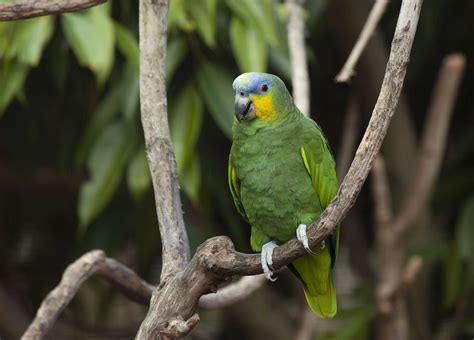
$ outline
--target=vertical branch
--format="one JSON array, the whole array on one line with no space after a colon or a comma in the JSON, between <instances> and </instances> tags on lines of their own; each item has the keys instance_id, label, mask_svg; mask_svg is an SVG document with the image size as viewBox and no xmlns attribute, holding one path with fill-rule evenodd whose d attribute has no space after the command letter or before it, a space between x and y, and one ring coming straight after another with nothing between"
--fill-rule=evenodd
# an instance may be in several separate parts
<instances>
[{"instance_id":1,"label":"vertical branch","mask_svg":"<svg viewBox=\"0 0 474 340\"><path fill-rule=\"evenodd\" d=\"M293 97L296 105L305 116L309 117L310 113L310 85L306 58L304 32L304 12L303 8L304 0L286 0L285 4L288 12L288 22L287 26L288 36L288 43L289 47L292 71L292 77Z\"/></svg>"},{"instance_id":2,"label":"vertical branch","mask_svg":"<svg viewBox=\"0 0 474 340\"><path fill-rule=\"evenodd\" d=\"M183 268L188 261L190 256L189 245L182 214L180 197L175 157L171 145L167 111L167 105L165 75L165 65L167 42L167 26L168 0L140 0L139 13L140 57L140 88L141 118L145 137L146 151L152 178L162 243L162 256L163 266L161 276L162 280L171 274Z\"/></svg>"},{"instance_id":3,"label":"vertical branch","mask_svg":"<svg viewBox=\"0 0 474 340\"><path fill-rule=\"evenodd\" d=\"M375 205L376 233L376 244L379 261L379 277L376 296L378 311L378 317L376 327L377 337L381 339L399 339L408 337L407 316L405 303L405 294L422 265L421 257L412 257L405 266L402 259L406 251L406 234L422 210L426 208L429 196L441 167L441 162L446 143L450 120L454 103L465 66L465 56L458 54L446 56L443 62L428 111L418 155L418 163L414 178L413 183L404 194L404 203L397 216L392 216L387 176L381 157L374 163L373 172L373 193Z\"/></svg>"},{"instance_id":4,"label":"vertical branch","mask_svg":"<svg viewBox=\"0 0 474 340\"><path fill-rule=\"evenodd\" d=\"M441 163L445 148L447 136L454 105L461 79L464 73L466 62L465 56L461 54L451 54L444 58L428 110L421 140L421 144L418 154L418 159L417 170L402 207L401 212L395 222L395 227L399 240L419 215L421 211L426 204L441 167Z\"/></svg>"},{"instance_id":5,"label":"vertical branch","mask_svg":"<svg viewBox=\"0 0 474 340\"><path fill-rule=\"evenodd\" d=\"M354 94L350 96L346 113L344 119L341 143L338 152L337 163L336 161L337 167L336 171L338 179L342 179L345 175L350 166L355 150L358 135L359 121L359 104L356 96Z\"/></svg>"}]
</instances>

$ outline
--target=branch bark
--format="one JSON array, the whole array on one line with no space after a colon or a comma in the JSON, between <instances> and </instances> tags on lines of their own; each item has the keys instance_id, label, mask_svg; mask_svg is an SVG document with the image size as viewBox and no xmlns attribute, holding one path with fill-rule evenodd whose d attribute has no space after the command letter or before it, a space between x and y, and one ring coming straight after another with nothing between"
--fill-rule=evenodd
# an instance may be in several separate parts
<instances>
[{"instance_id":1,"label":"branch bark","mask_svg":"<svg viewBox=\"0 0 474 340\"><path fill-rule=\"evenodd\" d=\"M305 47L306 46L304 36L305 23L304 16L304 0L286 0L285 5L288 12L288 22L287 26L288 36L288 43L290 54L292 73L292 78L293 96L295 104L306 117L310 117L310 85Z\"/></svg>"},{"instance_id":2,"label":"branch bark","mask_svg":"<svg viewBox=\"0 0 474 340\"><path fill-rule=\"evenodd\" d=\"M40 0L35 1L27 0L22 1L16 1L4 3L0 3L0 21L8 21L31 18L41 16L58 14L83 10L106 2L106 0L64 0L60 1Z\"/></svg>"},{"instance_id":3,"label":"branch bark","mask_svg":"<svg viewBox=\"0 0 474 340\"><path fill-rule=\"evenodd\" d=\"M165 74L165 66L167 43L167 30L168 0L140 0L139 10L140 62L140 89L141 117L144 133L147 157L152 177L157 212L162 245L162 268L161 279L162 283L169 276L184 268L189 261L190 255L189 244L182 213L175 156L172 150L168 121Z\"/></svg>"},{"instance_id":4,"label":"branch bark","mask_svg":"<svg viewBox=\"0 0 474 340\"><path fill-rule=\"evenodd\" d=\"M370 170L373 161L380 148L399 98L420 13L422 0L403 0L382 87L367 129L350 168L335 198L319 218L311 226L308 231L309 242L312 247L324 239L344 217L355 201ZM166 336L170 324L176 320L183 321L193 317L199 298L225 279L233 275L253 275L262 272L259 255L242 254L235 251L232 242L226 237L215 237L203 243L184 270L178 272L167 281L161 284L159 289L154 291L149 311L137 335L137 339L154 339ZM293 239L274 250L273 264L276 271L306 253L298 241Z\"/></svg>"},{"instance_id":5,"label":"branch bark","mask_svg":"<svg viewBox=\"0 0 474 340\"><path fill-rule=\"evenodd\" d=\"M346 62L341 70L335 79L338 82L349 82L351 77L355 74L354 69L371 36L373 35L382 16L388 4L388 0L376 0L355 45L354 46Z\"/></svg>"}]
</instances>

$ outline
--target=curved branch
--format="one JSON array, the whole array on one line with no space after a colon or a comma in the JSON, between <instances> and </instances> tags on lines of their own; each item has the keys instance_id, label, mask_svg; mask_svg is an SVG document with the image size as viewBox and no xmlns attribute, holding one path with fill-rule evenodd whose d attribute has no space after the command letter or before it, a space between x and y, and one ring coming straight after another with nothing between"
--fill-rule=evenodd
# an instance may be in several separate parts
<instances>
[{"instance_id":1,"label":"curved branch","mask_svg":"<svg viewBox=\"0 0 474 340\"><path fill-rule=\"evenodd\" d=\"M130 299L143 304L147 304L153 291L153 287L138 277L136 273L113 259L107 258L104 252L100 250L94 250L83 255L66 269L60 282L56 288L49 293L42 303L37 312L36 316L22 337L22 340L36 339L42 339L52 326L60 314L66 307L77 293L83 282L92 276L96 274L104 278L126 295Z\"/></svg>"},{"instance_id":2,"label":"curved branch","mask_svg":"<svg viewBox=\"0 0 474 340\"><path fill-rule=\"evenodd\" d=\"M339 73L335 78L336 82L349 82L350 78L355 74L354 68L358 61L368 42L370 38L373 34L376 29L379 22L388 4L388 0L376 0L374 4L367 20L359 36L357 41L352 50L346 62L343 67Z\"/></svg>"},{"instance_id":3,"label":"curved branch","mask_svg":"<svg viewBox=\"0 0 474 340\"><path fill-rule=\"evenodd\" d=\"M167 42L167 26L168 0L140 0L139 14L140 58L140 89L141 117L144 133L147 157L150 169L154 190L156 207L162 244L162 259L163 263L161 277L162 281L168 276L182 269L189 262L190 254L188 238L183 219L177 174L176 160L172 148L168 121L165 74L165 66Z\"/></svg>"},{"instance_id":4,"label":"curved branch","mask_svg":"<svg viewBox=\"0 0 474 340\"><path fill-rule=\"evenodd\" d=\"M8 21L31 18L41 16L58 14L77 11L89 8L106 2L106 0L84 0L54 1L54 2L46 0L33 1L17 1L4 3L0 3L0 21Z\"/></svg>"}]
</instances>

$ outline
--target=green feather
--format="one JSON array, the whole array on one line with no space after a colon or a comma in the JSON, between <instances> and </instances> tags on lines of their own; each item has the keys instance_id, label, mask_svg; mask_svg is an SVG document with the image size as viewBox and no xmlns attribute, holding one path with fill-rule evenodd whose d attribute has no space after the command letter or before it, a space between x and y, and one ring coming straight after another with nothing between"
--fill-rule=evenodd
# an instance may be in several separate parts
<instances>
[{"instance_id":1,"label":"green feather","mask_svg":"<svg viewBox=\"0 0 474 340\"><path fill-rule=\"evenodd\" d=\"M251 225L251 246L254 251L261 251L262 245L271 240L283 243L295 236L296 229L299 224L311 224L325 209L337 192L338 186L335 170L335 164L326 140L321 130L315 122L303 116L294 104L292 98L281 80L275 76L263 74L250 74L239 79L245 79L244 90L261 87L253 82L264 82L269 84L269 92L275 112L274 119L263 121L258 118L248 121L235 121L233 128L233 144L229 159L229 186L237 209ZM339 235L339 227L335 233L325 240L326 247L316 246L313 250L317 255L307 255L293 262L293 266L303 283L305 295L309 305L313 312L322 317L333 317L337 311L336 294L331 271L338 251ZM238 77L234 84L236 91L240 85Z\"/></svg>"}]
</instances>

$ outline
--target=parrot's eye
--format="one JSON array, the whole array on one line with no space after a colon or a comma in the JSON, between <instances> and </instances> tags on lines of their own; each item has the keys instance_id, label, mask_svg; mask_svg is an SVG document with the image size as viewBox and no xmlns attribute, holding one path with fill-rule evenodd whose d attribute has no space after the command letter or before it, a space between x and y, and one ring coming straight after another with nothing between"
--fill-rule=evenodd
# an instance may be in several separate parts
<instances>
[{"instance_id":1,"label":"parrot's eye","mask_svg":"<svg viewBox=\"0 0 474 340\"><path fill-rule=\"evenodd\" d=\"M262 84L261 87L261 91L263 92L267 92L268 90L268 85L266 84Z\"/></svg>"}]
</instances>

